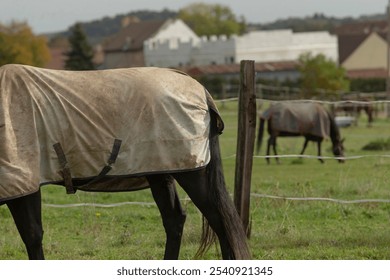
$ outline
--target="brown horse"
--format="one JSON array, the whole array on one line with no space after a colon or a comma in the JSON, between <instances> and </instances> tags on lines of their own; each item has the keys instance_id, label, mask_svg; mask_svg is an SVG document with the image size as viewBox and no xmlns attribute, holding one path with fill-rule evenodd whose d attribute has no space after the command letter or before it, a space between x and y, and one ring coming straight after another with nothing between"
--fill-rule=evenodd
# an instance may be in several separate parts
<instances>
[{"instance_id":1,"label":"brown horse","mask_svg":"<svg viewBox=\"0 0 390 280\"><path fill-rule=\"evenodd\" d=\"M341 103L336 106L336 112L339 111L343 111L347 116L351 116L356 118L357 119L360 115L363 110L366 113L367 117L367 126L371 126L374 119L374 108L372 104L371 103L370 104L368 99L362 99L357 102L348 101Z\"/></svg>"},{"instance_id":2,"label":"brown horse","mask_svg":"<svg viewBox=\"0 0 390 280\"><path fill-rule=\"evenodd\" d=\"M92 191L128 191L149 188L160 211L166 234L164 259L178 259L184 223L186 218L176 191L174 180L184 189L205 218L199 255L203 253L214 239L214 232L219 241L223 259L249 259L250 255L242 222L226 189L220 155L218 135L222 132L223 123L209 94L198 82L186 75L173 70L156 68L136 68L79 72L50 70L17 65L9 65L0 67L0 204L6 204L11 212L30 259L43 259L43 228L41 216L41 198L40 185L53 183L65 186L69 194L77 190Z\"/></svg>"},{"instance_id":3,"label":"brown horse","mask_svg":"<svg viewBox=\"0 0 390 280\"><path fill-rule=\"evenodd\" d=\"M339 162L344 162L344 153L343 140L341 139L339 130L334 119L327 110L324 109L321 105L313 103L300 103L295 102L291 103L277 103L273 105L260 116L260 122L257 145L257 153L259 153L263 135L265 121L268 120L268 132L270 136L268 140L267 151L266 155L269 156L272 145L275 156L277 155L276 144L277 137L303 136L305 140L303 147L300 154L303 155L309 141L313 141L317 143L318 156L321 163L325 162L321 157L321 143L326 138L331 138L333 154L338 158ZM269 157L266 157L267 163L271 162ZM279 163L278 156L275 160Z\"/></svg>"}]
</instances>

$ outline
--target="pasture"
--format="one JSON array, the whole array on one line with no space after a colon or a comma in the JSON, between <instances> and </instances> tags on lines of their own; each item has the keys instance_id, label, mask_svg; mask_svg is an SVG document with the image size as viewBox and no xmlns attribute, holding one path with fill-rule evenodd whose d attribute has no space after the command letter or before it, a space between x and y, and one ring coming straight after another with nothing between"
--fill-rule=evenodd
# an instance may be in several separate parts
<instances>
[{"instance_id":1,"label":"pasture","mask_svg":"<svg viewBox=\"0 0 390 280\"><path fill-rule=\"evenodd\" d=\"M263 158L254 157L252 179L251 214L252 235L249 242L254 259L390 259L390 203L380 202L366 202L371 199L390 200L390 158L384 157L390 151L376 152L362 151L361 148L368 143L377 139L390 137L390 121L383 119L375 120L372 127L368 128L363 115L357 127L341 128L341 134L345 139L346 156L367 155L368 157L348 160L343 165L332 159L322 164L316 159L282 158L279 166L272 158L269 166ZM47 259L159 259L163 258L165 237L158 210L154 203L149 190L127 193L88 193L79 191L74 195L66 195L64 188L56 186L46 186L42 188L44 236L44 250ZM220 138L224 168L229 191L233 194L237 123L237 102L227 102L223 104L217 103L225 123L225 131ZM6 206L1 206L0 211L0 259L27 259L25 250ZM193 259L199 243L201 228L201 216L182 190L178 187L183 206L187 213L180 259ZM304 141L303 137L278 139L278 154L298 154ZM58 208L51 205L86 204L113 204L122 202L138 202L114 207L82 206ZM218 251L213 246L204 258L211 259L219 259ZM323 142L323 156L331 156L330 142ZM316 155L315 144L310 143L305 154ZM330 199L350 201L366 200L358 203L343 203L325 200ZM265 155L265 140L260 154ZM306 200L292 200L283 198L306 198ZM310 198L325 198L322 200L310 200Z\"/></svg>"}]
</instances>

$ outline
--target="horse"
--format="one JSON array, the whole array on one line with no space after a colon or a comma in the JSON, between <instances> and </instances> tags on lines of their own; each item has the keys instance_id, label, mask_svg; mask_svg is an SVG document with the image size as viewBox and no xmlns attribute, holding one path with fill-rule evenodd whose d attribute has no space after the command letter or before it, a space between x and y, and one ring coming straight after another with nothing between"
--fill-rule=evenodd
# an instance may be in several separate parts
<instances>
[{"instance_id":1,"label":"horse","mask_svg":"<svg viewBox=\"0 0 390 280\"><path fill-rule=\"evenodd\" d=\"M0 68L0 204L7 205L26 248L29 259L44 259L41 199L41 187L53 183L64 186L69 194L78 191L133 191L149 188L161 214L162 223L166 233L164 259L178 259L186 213L182 208L176 188L176 182L183 188L203 216L203 227L200 245L196 256L201 257L213 242L219 242L222 259L250 259L250 252L242 222L226 187L220 155L219 136L223 129L223 122L208 91L196 81L184 73L170 69L149 67L107 70L79 71L52 70L20 65L5 65Z\"/></svg>"},{"instance_id":2,"label":"horse","mask_svg":"<svg viewBox=\"0 0 390 280\"><path fill-rule=\"evenodd\" d=\"M321 156L321 144L324 139L328 137L332 140L332 148L333 154L337 157L340 163L344 162L344 149L343 145L344 139L341 139L340 132L332 115L319 104L311 103L301 103L295 102L293 103L277 103L270 106L260 117L260 122L257 141L257 153L259 153L263 136L265 121L268 120L268 132L270 136L268 140L267 151L266 155L269 156L271 145L276 156L277 156L276 143L277 137L304 136L305 140L303 147L300 154L303 155L307 146L309 141L317 142L317 150L320 163L324 162ZM268 156L266 159L268 164L271 162ZM276 157L277 164L280 160Z\"/></svg>"},{"instance_id":3,"label":"horse","mask_svg":"<svg viewBox=\"0 0 390 280\"><path fill-rule=\"evenodd\" d=\"M360 116L362 110L366 113L367 117L367 124L370 128L374 119L374 108L372 104L367 102L369 102L369 100L367 99L361 99L360 102L354 102L348 101L338 104L336 108L336 111L342 111L348 116L356 117L356 118Z\"/></svg>"}]
</instances>

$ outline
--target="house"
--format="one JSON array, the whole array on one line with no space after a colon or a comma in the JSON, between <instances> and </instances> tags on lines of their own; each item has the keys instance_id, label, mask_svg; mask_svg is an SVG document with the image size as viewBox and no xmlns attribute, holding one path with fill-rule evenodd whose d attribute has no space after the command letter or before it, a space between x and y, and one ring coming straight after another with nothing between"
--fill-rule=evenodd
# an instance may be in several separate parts
<instances>
[{"instance_id":1,"label":"house","mask_svg":"<svg viewBox=\"0 0 390 280\"><path fill-rule=\"evenodd\" d=\"M364 22L346 24L342 25L335 29L335 33L338 38L338 44L339 64L345 68L349 77L352 78L387 78L387 34L388 26L387 21L366 21Z\"/></svg>"},{"instance_id":2,"label":"house","mask_svg":"<svg viewBox=\"0 0 390 280\"><path fill-rule=\"evenodd\" d=\"M50 55L50 59L46 65L43 67L50 69L61 70L65 69L65 65L66 55L65 56L66 49L59 47L51 47L50 49L49 47Z\"/></svg>"},{"instance_id":3,"label":"house","mask_svg":"<svg viewBox=\"0 0 390 280\"><path fill-rule=\"evenodd\" d=\"M288 29L286 30L258 31L253 31L240 36L234 35L230 37L224 36L212 36L208 38L204 37L199 38L193 37L185 40L181 37L177 37L164 41L149 40L145 41L144 49L147 66L173 67L206 65L215 64L236 64L243 60L253 60L256 62L276 62L296 60L304 53L310 52L314 55L321 54L336 62L338 61L338 56L337 37L326 32L307 32L295 33Z\"/></svg>"},{"instance_id":4,"label":"house","mask_svg":"<svg viewBox=\"0 0 390 280\"><path fill-rule=\"evenodd\" d=\"M173 67L191 64L191 53L193 44L196 44L200 39L191 28L189 28L181 19L177 19L166 24L165 28L162 28L152 36L146 40L145 39L144 45L145 65L148 66Z\"/></svg>"},{"instance_id":5,"label":"house","mask_svg":"<svg viewBox=\"0 0 390 280\"><path fill-rule=\"evenodd\" d=\"M326 31L304 32L294 32L289 29L283 29L281 30L253 31L236 38L236 46L235 55L237 62L243 60L254 60L257 62L275 62L296 60L303 54L309 52L314 56L321 54L334 61L337 62L338 58L337 37Z\"/></svg>"},{"instance_id":6,"label":"house","mask_svg":"<svg viewBox=\"0 0 390 280\"><path fill-rule=\"evenodd\" d=\"M144 53L144 44L146 40L151 40L154 42L168 42L171 48L175 49L175 40L180 37L183 40L190 40L197 37L192 30L188 27L179 19L169 19L167 20L139 21L133 21L112 37L103 46L105 57L103 68L139 67L147 65Z\"/></svg>"}]
</instances>

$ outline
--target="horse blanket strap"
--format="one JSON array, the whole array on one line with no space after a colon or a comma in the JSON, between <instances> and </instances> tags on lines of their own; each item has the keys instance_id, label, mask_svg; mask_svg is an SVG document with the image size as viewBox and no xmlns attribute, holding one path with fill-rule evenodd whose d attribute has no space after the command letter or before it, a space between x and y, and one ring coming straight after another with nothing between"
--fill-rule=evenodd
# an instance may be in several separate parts
<instances>
[{"instance_id":1,"label":"horse blanket strap","mask_svg":"<svg viewBox=\"0 0 390 280\"><path fill-rule=\"evenodd\" d=\"M64 185L66 189L67 194L72 194L76 193L76 189L73 186L71 174L65 154L60 143L57 143L53 145L53 147L57 155L62 170L60 171L62 176L64 180Z\"/></svg>"},{"instance_id":2,"label":"horse blanket strap","mask_svg":"<svg viewBox=\"0 0 390 280\"><path fill-rule=\"evenodd\" d=\"M89 185L95 183L108 174L108 173L112 168L112 166L115 162L119 153L120 148L122 143L122 140L116 139L115 138L111 153L106 165L103 168L99 174L93 179L86 184L87 185Z\"/></svg>"},{"instance_id":3,"label":"horse blanket strap","mask_svg":"<svg viewBox=\"0 0 390 280\"><path fill-rule=\"evenodd\" d=\"M115 163L116 160L119 153L120 148L122 143L122 140L118 139L115 139L114 142L112 149L111 154L108 160L108 165L105 165L110 167L110 169L112 168L111 165Z\"/></svg>"}]
</instances>

